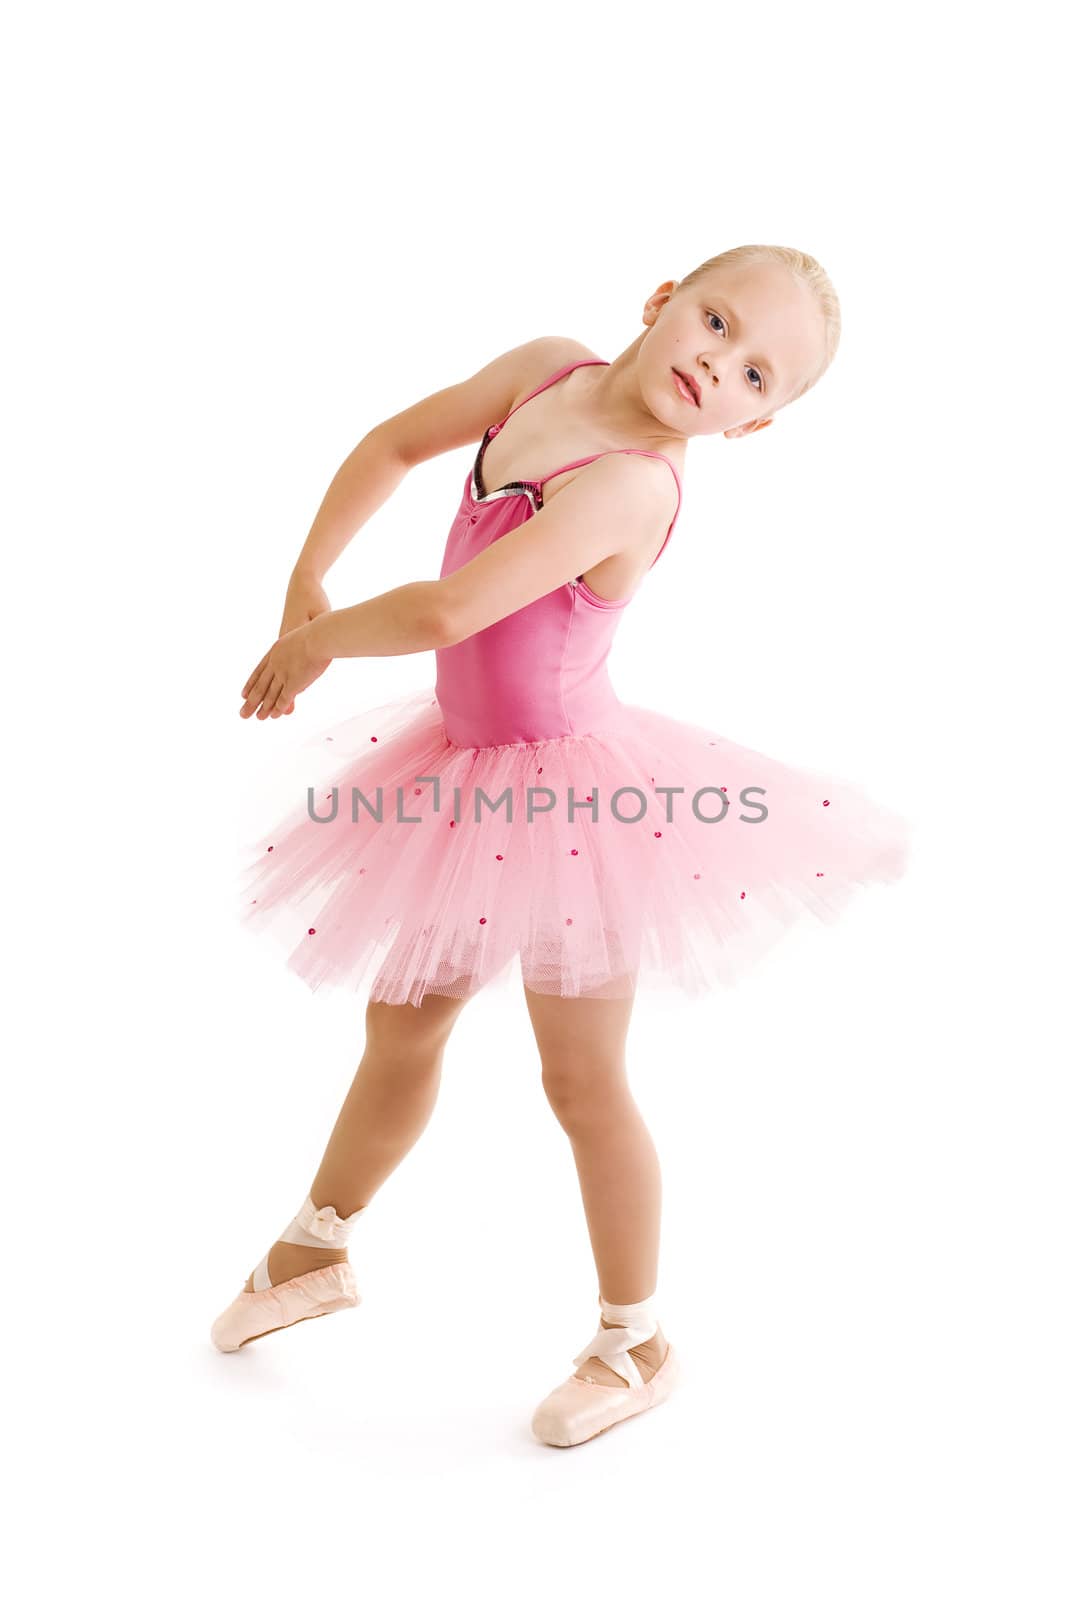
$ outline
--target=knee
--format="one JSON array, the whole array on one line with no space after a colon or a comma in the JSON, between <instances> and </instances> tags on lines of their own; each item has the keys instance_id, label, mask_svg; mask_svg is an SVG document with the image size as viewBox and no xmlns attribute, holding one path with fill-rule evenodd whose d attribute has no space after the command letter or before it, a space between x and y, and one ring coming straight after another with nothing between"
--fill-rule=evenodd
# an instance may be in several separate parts
<instances>
[{"instance_id":1,"label":"knee","mask_svg":"<svg viewBox=\"0 0 1067 1600\"><path fill-rule=\"evenodd\" d=\"M549 1103L557 1119L569 1134L597 1126L616 1118L619 1112L631 1099L623 1065L615 1059L600 1060L584 1051L581 1055L564 1054L542 1059L542 1084Z\"/></svg>"},{"instance_id":2,"label":"knee","mask_svg":"<svg viewBox=\"0 0 1067 1600\"><path fill-rule=\"evenodd\" d=\"M371 1060L399 1076L419 1076L436 1072L442 1064L444 1050L453 1019L434 1013L430 1009L372 1001L367 1004L365 1027L365 1060Z\"/></svg>"}]
</instances>

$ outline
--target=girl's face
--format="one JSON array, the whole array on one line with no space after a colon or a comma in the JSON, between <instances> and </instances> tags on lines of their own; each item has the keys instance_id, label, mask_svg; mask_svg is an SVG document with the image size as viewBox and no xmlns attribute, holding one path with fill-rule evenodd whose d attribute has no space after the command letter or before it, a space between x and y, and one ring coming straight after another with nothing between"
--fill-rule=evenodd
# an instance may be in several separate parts
<instances>
[{"instance_id":1,"label":"girl's face","mask_svg":"<svg viewBox=\"0 0 1067 1600\"><path fill-rule=\"evenodd\" d=\"M824 345L823 320L810 290L777 262L752 262L714 270L676 293L674 280L664 283L646 303L643 319L649 328L638 353L639 379L644 400L663 423L686 437L721 433L736 438L765 426L821 361ZM700 391L695 405L680 392L674 372L686 373Z\"/></svg>"}]
</instances>

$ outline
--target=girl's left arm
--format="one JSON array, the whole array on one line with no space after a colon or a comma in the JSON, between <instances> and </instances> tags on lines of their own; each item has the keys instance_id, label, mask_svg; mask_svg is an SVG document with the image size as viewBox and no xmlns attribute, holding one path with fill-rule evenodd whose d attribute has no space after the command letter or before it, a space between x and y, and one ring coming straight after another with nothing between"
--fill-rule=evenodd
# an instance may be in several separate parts
<instances>
[{"instance_id":1,"label":"girl's left arm","mask_svg":"<svg viewBox=\"0 0 1067 1600\"><path fill-rule=\"evenodd\" d=\"M256 666L242 690L241 717L282 715L295 696L310 685L335 658L416 653L449 647L553 591L607 557L624 550L643 550L650 565L676 510L675 480L644 457L613 453L594 462L553 497L548 505L442 580L411 582L343 610L326 612L280 638Z\"/></svg>"},{"instance_id":2,"label":"girl's left arm","mask_svg":"<svg viewBox=\"0 0 1067 1600\"><path fill-rule=\"evenodd\" d=\"M678 507L675 477L662 462L639 455L612 453L592 462L552 497L549 503L440 582L447 643L456 643L532 603L615 554L629 552L644 571L652 564Z\"/></svg>"},{"instance_id":3,"label":"girl's left arm","mask_svg":"<svg viewBox=\"0 0 1067 1600\"><path fill-rule=\"evenodd\" d=\"M324 613L283 635L257 664L242 689L241 717L247 718L257 713L260 719L284 714L296 696L317 679L334 658L352 656L380 656L415 653L436 649L447 643L440 581L418 581L399 586L351 607Z\"/></svg>"}]
</instances>

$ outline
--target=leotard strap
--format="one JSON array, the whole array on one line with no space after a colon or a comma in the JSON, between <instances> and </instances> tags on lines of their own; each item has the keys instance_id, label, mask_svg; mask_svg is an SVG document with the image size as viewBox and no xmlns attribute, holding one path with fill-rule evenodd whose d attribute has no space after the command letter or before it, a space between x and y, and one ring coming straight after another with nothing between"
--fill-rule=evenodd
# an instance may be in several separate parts
<instances>
[{"instance_id":1,"label":"leotard strap","mask_svg":"<svg viewBox=\"0 0 1067 1600\"><path fill-rule=\"evenodd\" d=\"M527 402L577 368L582 366L596 364L611 364L602 358L594 358L576 361L560 369L543 382L540 386L527 395L512 408L502 422L496 425L495 431L499 432L511 415Z\"/></svg>"},{"instance_id":2,"label":"leotard strap","mask_svg":"<svg viewBox=\"0 0 1067 1600\"><path fill-rule=\"evenodd\" d=\"M548 479L559 474L587 464L606 455L616 453L629 453L642 455L665 461L674 475L678 494L678 502L675 513L666 535L651 565L654 566L667 546L681 509L682 497L681 481L673 463L662 453L642 450L631 447L612 451L605 451L572 461L548 474L542 480L534 481L539 491ZM506 422L521 406L577 368L586 365L611 364L601 358L579 360L559 369L509 411L506 417L489 432L494 435L499 432Z\"/></svg>"}]
</instances>

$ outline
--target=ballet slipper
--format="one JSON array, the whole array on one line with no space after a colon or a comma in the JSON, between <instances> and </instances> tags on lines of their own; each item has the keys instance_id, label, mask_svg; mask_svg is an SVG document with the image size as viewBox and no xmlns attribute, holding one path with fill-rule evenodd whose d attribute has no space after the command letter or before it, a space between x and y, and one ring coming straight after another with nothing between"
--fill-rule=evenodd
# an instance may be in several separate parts
<instances>
[{"instance_id":1,"label":"ballet slipper","mask_svg":"<svg viewBox=\"0 0 1067 1600\"><path fill-rule=\"evenodd\" d=\"M353 1269L347 1261L332 1264L304 1273L273 1286L268 1270L269 1250L252 1273L252 1290L243 1289L214 1322L209 1333L213 1344L223 1353L232 1353L254 1340L306 1320L361 1304ZM358 1212L341 1219L332 1206L316 1208L308 1196L297 1215L280 1237L281 1241L331 1248L345 1245Z\"/></svg>"},{"instance_id":2,"label":"ballet slipper","mask_svg":"<svg viewBox=\"0 0 1067 1600\"><path fill-rule=\"evenodd\" d=\"M310 1318L358 1305L360 1301L352 1268L347 1262L341 1262L295 1277L279 1285L252 1291L243 1290L211 1326L211 1338L216 1347L226 1353L234 1352L253 1340Z\"/></svg>"},{"instance_id":3,"label":"ballet slipper","mask_svg":"<svg viewBox=\"0 0 1067 1600\"><path fill-rule=\"evenodd\" d=\"M663 1402L674 1389L681 1372L674 1347L669 1344L662 1365L646 1382L628 1351L652 1337L659 1326L651 1312L652 1299L629 1306L615 1306L600 1299L604 1319L624 1323L622 1327L601 1328L591 1341L573 1360L577 1367L594 1355L625 1380L625 1387L603 1384L590 1377L573 1374L543 1399L531 1418L531 1430L540 1442L555 1446L569 1446L589 1440L619 1422Z\"/></svg>"}]
</instances>

